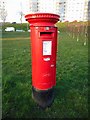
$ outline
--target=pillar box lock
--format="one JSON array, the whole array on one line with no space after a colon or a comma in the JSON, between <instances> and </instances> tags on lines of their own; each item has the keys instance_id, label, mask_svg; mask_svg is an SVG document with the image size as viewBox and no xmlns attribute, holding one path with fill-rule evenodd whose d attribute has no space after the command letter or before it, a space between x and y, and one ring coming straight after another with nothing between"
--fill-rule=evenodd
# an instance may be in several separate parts
<instances>
[{"instance_id":1,"label":"pillar box lock","mask_svg":"<svg viewBox=\"0 0 90 120\"><path fill-rule=\"evenodd\" d=\"M56 60L57 42L57 27L54 26L54 25L59 19L59 15L48 13L35 13L33 14L29 14L25 16L26 20L30 23L31 34L30 32L31 42L31 50L32 68L32 96L34 100L38 103L38 105L44 108L51 105L54 99L54 87L56 84Z\"/></svg>"}]
</instances>

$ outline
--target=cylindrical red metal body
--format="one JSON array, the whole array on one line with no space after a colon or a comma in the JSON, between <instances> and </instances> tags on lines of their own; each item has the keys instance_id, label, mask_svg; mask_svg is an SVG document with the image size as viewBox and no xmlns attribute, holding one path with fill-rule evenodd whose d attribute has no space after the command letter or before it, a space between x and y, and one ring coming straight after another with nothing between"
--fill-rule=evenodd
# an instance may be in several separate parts
<instances>
[{"instance_id":1,"label":"cylindrical red metal body","mask_svg":"<svg viewBox=\"0 0 90 120\"><path fill-rule=\"evenodd\" d=\"M31 47L32 63L32 86L37 90L46 90L50 89L56 85L56 59L57 43L57 27L54 26L55 23L59 20L59 16L55 14L45 13L37 13L33 14L29 14L25 16L26 20L30 23L31 34L30 32L31 38Z\"/></svg>"}]
</instances>

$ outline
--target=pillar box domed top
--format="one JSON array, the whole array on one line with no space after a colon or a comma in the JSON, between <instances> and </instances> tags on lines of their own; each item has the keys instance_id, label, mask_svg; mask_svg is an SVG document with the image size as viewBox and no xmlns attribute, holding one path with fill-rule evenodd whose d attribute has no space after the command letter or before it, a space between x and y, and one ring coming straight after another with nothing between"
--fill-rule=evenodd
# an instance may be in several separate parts
<instances>
[{"instance_id":1,"label":"pillar box domed top","mask_svg":"<svg viewBox=\"0 0 90 120\"><path fill-rule=\"evenodd\" d=\"M60 16L56 14L48 13L32 13L34 14L29 14L25 16L26 20L30 23L30 26L54 26L55 23L59 21Z\"/></svg>"}]
</instances>

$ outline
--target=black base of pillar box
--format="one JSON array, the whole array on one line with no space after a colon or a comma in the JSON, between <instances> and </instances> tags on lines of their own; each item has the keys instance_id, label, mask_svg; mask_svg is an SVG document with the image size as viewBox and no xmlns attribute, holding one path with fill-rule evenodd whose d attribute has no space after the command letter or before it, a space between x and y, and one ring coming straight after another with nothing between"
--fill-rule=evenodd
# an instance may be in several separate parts
<instances>
[{"instance_id":1,"label":"black base of pillar box","mask_svg":"<svg viewBox=\"0 0 90 120\"><path fill-rule=\"evenodd\" d=\"M53 88L46 90L38 90L33 87L32 88L32 97L37 104L42 108L44 109L51 106L54 100L54 88Z\"/></svg>"}]
</instances>

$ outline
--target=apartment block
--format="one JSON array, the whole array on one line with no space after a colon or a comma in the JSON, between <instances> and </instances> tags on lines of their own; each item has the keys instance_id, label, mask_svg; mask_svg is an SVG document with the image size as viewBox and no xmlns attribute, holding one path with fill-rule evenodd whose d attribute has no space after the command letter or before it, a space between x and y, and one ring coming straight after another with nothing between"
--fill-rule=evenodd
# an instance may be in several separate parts
<instances>
[{"instance_id":1,"label":"apartment block","mask_svg":"<svg viewBox=\"0 0 90 120\"><path fill-rule=\"evenodd\" d=\"M69 21L71 22L76 20L79 21L85 21L90 20L90 0L28 0L29 5L28 3L27 7L30 9L28 9L28 13L42 12L53 13L60 15L60 21Z\"/></svg>"},{"instance_id":2,"label":"apartment block","mask_svg":"<svg viewBox=\"0 0 90 120\"><path fill-rule=\"evenodd\" d=\"M53 13L57 14L61 16L60 19L62 22L65 18L65 8L66 2L65 1L67 0L29 0L29 13L40 12L42 12L47 13L45 12L49 13Z\"/></svg>"},{"instance_id":3,"label":"apartment block","mask_svg":"<svg viewBox=\"0 0 90 120\"><path fill-rule=\"evenodd\" d=\"M66 8L65 19L72 22L73 21L75 20L80 21L87 21L88 19L88 4L89 0L67 0L66 4Z\"/></svg>"}]
</instances>

